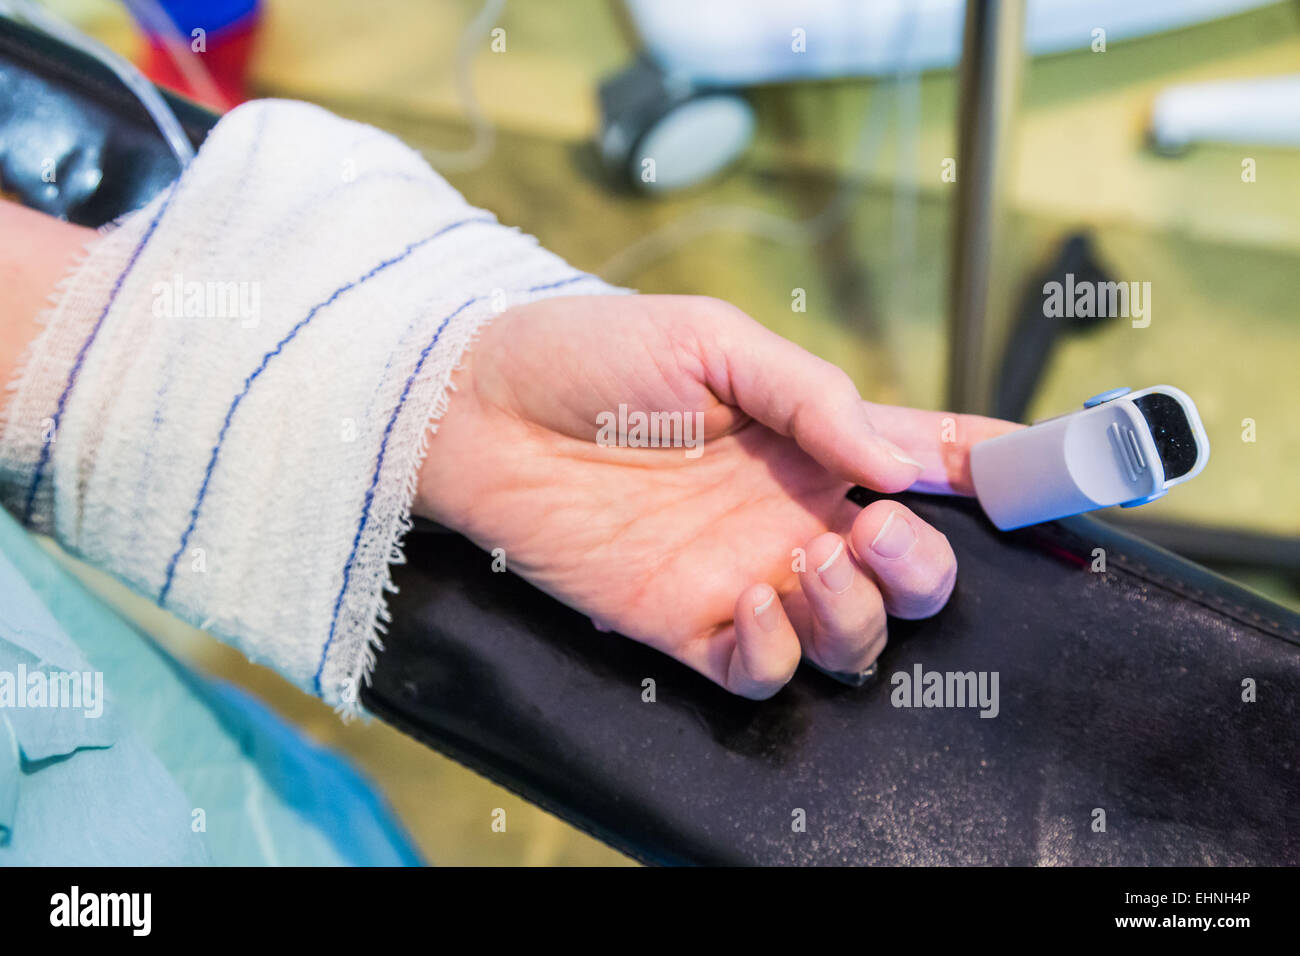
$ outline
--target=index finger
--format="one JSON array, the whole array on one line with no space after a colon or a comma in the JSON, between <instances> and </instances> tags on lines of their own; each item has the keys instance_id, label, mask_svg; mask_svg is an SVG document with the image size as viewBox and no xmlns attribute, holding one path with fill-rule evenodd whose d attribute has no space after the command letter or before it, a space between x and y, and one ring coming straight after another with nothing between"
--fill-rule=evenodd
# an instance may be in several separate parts
<instances>
[{"instance_id":1,"label":"index finger","mask_svg":"<svg viewBox=\"0 0 1300 956\"><path fill-rule=\"evenodd\" d=\"M864 402L872 423L880 434L889 439L922 464L921 474L910 490L928 493L974 495L970 470L970 449L975 443L1024 427L1016 423L978 415L925 410Z\"/></svg>"}]
</instances>

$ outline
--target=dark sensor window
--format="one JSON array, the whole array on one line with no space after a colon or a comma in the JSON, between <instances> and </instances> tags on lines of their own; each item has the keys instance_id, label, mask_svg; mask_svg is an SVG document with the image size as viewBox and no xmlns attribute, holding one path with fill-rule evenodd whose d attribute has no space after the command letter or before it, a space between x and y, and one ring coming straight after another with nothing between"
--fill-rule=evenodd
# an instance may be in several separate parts
<instances>
[{"instance_id":1,"label":"dark sensor window","mask_svg":"<svg viewBox=\"0 0 1300 956\"><path fill-rule=\"evenodd\" d=\"M1166 480L1172 480L1188 473L1196 463L1198 452L1196 441L1186 414L1178 401L1169 395L1157 392L1148 394L1136 399L1135 403L1147 421L1163 464Z\"/></svg>"}]
</instances>

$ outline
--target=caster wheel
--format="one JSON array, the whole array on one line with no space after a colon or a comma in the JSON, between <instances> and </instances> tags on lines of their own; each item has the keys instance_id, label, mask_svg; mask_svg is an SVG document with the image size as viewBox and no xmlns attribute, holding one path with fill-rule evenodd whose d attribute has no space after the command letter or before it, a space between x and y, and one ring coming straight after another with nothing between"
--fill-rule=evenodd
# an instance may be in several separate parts
<instances>
[{"instance_id":1,"label":"caster wheel","mask_svg":"<svg viewBox=\"0 0 1300 956\"><path fill-rule=\"evenodd\" d=\"M753 109L743 96L729 91L698 91L672 81L651 64L640 62L601 86L602 130L599 147L605 166L617 180L644 194L667 194L699 184L717 175L745 153L753 137L756 122Z\"/></svg>"}]
</instances>

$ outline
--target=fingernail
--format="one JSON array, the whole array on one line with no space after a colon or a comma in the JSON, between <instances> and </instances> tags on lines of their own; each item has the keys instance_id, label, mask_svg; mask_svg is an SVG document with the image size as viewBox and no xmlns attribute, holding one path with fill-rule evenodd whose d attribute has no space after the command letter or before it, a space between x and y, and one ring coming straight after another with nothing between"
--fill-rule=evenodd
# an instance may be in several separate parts
<instances>
[{"instance_id":1,"label":"fingernail","mask_svg":"<svg viewBox=\"0 0 1300 956\"><path fill-rule=\"evenodd\" d=\"M899 517L897 511L891 511L885 522L871 543L870 549L882 557L890 559L897 559L908 553L916 542L916 535L909 522Z\"/></svg>"},{"instance_id":2,"label":"fingernail","mask_svg":"<svg viewBox=\"0 0 1300 956\"><path fill-rule=\"evenodd\" d=\"M885 438L878 438L880 445L895 459L903 463L920 469L924 467L922 463L909 456L897 445Z\"/></svg>"},{"instance_id":3,"label":"fingernail","mask_svg":"<svg viewBox=\"0 0 1300 956\"><path fill-rule=\"evenodd\" d=\"M754 614L757 622L763 631L769 632L775 629L779 622L780 618L775 605L777 595L774 589L769 589L769 593L767 598L754 607Z\"/></svg>"},{"instance_id":4,"label":"fingernail","mask_svg":"<svg viewBox=\"0 0 1300 956\"><path fill-rule=\"evenodd\" d=\"M821 566L816 569L824 585L834 593L841 593L847 590L853 582L853 569L845 551L844 543L841 539L834 551Z\"/></svg>"}]
</instances>

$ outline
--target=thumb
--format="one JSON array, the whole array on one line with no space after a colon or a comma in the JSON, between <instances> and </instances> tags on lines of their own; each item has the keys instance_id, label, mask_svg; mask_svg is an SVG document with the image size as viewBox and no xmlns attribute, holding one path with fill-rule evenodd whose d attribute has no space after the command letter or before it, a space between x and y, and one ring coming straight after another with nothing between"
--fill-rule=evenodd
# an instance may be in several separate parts
<instances>
[{"instance_id":1,"label":"thumb","mask_svg":"<svg viewBox=\"0 0 1300 956\"><path fill-rule=\"evenodd\" d=\"M718 398L778 433L793 438L802 449L839 479L886 493L901 491L912 485L923 469L921 464L876 430L855 385L845 371L789 342L737 310L730 320L713 324L710 338L720 360L704 362L707 384Z\"/></svg>"}]
</instances>

